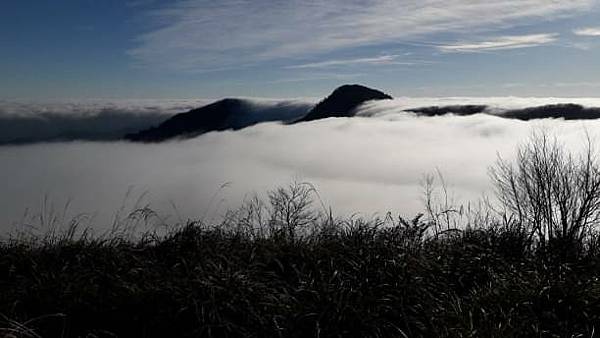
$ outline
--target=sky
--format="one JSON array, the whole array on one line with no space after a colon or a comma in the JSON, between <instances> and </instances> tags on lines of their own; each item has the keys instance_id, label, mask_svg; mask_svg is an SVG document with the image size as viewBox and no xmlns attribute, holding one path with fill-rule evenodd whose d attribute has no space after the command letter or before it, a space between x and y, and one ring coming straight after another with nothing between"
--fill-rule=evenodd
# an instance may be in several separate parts
<instances>
[{"instance_id":1,"label":"sky","mask_svg":"<svg viewBox=\"0 0 600 338\"><path fill-rule=\"evenodd\" d=\"M600 3L596 0L502 0L492 1L458 0L224 0L217 1L199 0L162 1L156 0L58 0L54 1L6 0L0 6L0 99L115 98L216 98L232 96L285 98L298 97L321 97L342 83L359 83L382 89L395 96L535 96L596 97L600 95Z\"/></svg>"}]
</instances>

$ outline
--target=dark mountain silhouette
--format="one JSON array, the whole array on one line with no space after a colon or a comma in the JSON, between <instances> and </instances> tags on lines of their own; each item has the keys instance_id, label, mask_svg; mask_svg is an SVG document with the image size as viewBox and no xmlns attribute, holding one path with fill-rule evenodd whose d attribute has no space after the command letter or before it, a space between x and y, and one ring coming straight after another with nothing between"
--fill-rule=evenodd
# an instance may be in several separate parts
<instances>
[{"instance_id":1,"label":"dark mountain silhouette","mask_svg":"<svg viewBox=\"0 0 600 338\"><path fill-rule=\"evenodd\" d=\"M392 97L380 91L359 85L344 85L334 90L332 94L318 104L305 116L295 122L303 122L310 121L332 117L351 117L355 115L355 109L363 103L367 101L376 100L392 99Z\"/></svg>"},{"instance_id":2,"label":"dark mountain silhouette","mask_svg":"<svg viewBox=\"0 0 600 338\"><path fill-rule=\"evenodd\" d=\"M482 105L454 105L452 106L435 106L418 108L408 109L404 111L415 113L419 115L426 116L439 116L448 114L452 114L460 116L465 116L472 115L485 112L488 106Z\"/></svg>"},{"instance_id":3,"label":"dark mountain silhouette","mask_svg":"<svg viewBox=\"0 0 600 338\"><path fill-rule=\"evenodd\" d=\"M525 121L537 119L556 118L562 118L568 120L575 120L596 119L600 119L600 108L589 108L576 104L565 103L567 104L555 104L519 109L507 110L497 113L493 113L488 110L488 106L482 105L465 105L443 106L436 106L417 108L412 108L404 111L415 113L422 116L439 116L448 114L452 114L460 116L466 116L480 113L484 113L510 119L516 119Z\"/></svg>"},{"instance_id":4,"label":"dark mountain silhouette","mask_svg":"<svg viewBox=\"0 0 600 338\"><path fill-rule=\"evenodd\" d=\"M379 91L358 85L345 85L336 89L332 94L315 106L305 115L310 106L305 104L300 104L296 102L282 102L271 105L262 105L246 100L228 98L188 112L175 115L157 126L139 132L125 135L126 139L139 142L158 142L177 137L190 137L212 131L221 131L231 129L235 130L247 127L261 122L272 121L297 122L315 120L330 117L348 117L353 116L357 107L364 102L372 100L392 99L392 97Z\"/></svg>"},{"instance_id":5,"label":"dark mountain silhouette","mask_svg":"<svg viewBox=\"0 0 600 338\"><path fill-rule=\"evenodd\" d=\"M293 121L306 112L310 105L291 101L286 101L269 104L257 103L247 100L228 98L187 112L178 114L168 119L156 127L150 128L139 132L126 135L126 139L139 142L158 142L173 138L190 137L212 131L221 131L231 129L236 130L267 121Z\"/></svg>"},{"instance_id":6,"label":"dark mountain silhouette","mask_svg":"<svg viewBox=\"0 0 600 338\"><path fill-rule=\"evenodd\" d=\"M550 118L563 118L567 120L592 119L596 119L600 118L600 108L588 108L575 104L555 104L549 105L507 111L499 116L527 121L528 120Z\"/></svg>"}]
</instances>

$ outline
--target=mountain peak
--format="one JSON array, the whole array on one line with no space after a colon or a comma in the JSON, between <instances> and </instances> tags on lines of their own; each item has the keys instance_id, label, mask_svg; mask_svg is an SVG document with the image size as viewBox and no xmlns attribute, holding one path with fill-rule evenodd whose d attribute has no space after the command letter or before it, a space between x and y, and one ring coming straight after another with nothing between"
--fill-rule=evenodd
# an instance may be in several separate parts
<instances>
[{"instance_id":1,"label":"mountain peak","mask_svg":"<svg viewBox=\"0 0 600 338\"><path fill-rule=\"evenodd\" d=\"M379 96L385 98L390 98L392 97L378 90L374 89L358 84L345 84L338 87L333 91L331 95L351 94L362 93L369 93L375 96Z\"/></svg>"},{"instance_id":2,"label":"mountain peak","mask_svg":"<svg viewBox=\"0 0 600 338\"><path fill-rule=\"evenodd\" d=\"M304 117L296 122L302 122L309 121L331 117L349 117L354 116L356 107L367 101L376 100L392 99L392 97L380 91L356 84L347 84L336 88L329 96L319 103Z\"/></svg>"}]
</instances>

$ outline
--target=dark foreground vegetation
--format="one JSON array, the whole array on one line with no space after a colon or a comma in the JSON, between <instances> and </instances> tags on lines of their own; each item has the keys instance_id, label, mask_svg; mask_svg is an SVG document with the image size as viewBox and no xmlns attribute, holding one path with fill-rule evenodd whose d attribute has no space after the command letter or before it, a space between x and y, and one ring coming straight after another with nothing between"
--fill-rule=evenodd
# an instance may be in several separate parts
<instances>
[{"instance_id":1,"label":"dark foreground vegetation","mask_svg":"<svg viewBox=\"0 0 600 338\"><path fill-rule=\"evenodd\" d=\"M516 164L500 160L490 173L501 200L495 210L488 205L475 211L435 202L430 184L426 184L426 214L409 220L391 216L366 221L356 218L336 219L320 208L311 187L300 183L270 193L266 202L252 198L217 226L193 222L162 235L92 237L76 230L43 236L15 235L0 245L0 336L12 337L197 337L512 337L593 337L600 326L600 234L597 227L600 195L600 172L590 151L575 158L545 136L538 136L518 153Z\"/></svg>"}]
</instances>

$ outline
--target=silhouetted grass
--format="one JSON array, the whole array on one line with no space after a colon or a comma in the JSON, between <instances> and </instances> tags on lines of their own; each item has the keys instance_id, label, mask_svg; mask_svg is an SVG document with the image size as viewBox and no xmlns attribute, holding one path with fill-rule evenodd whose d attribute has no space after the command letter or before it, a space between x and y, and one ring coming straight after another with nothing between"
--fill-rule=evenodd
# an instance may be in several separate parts
<instances>
[{"instance_id":1,"label":"silhouetted grass","mask_svg":"<svg viewBox=\"0 0 600 338\"><path fill-rule=\"evenodd\" d=\"M412 220L336 220L330 217L313 218L310 224L291 235L286 226L269 220L269 231L261 231L242 223L243 217L230 218L229 223L213 227L200 223L190 223L164 236L129 237L117 235L100 238L68 232L39 237L28 236L5 240L0 246L0 335L20 337L100 337L121 336L144 337L189 336L242 337L393 337L450 336L455 337L558 336L562 337L593 336L600 323L600 253L597 235L590 235L569 257L553 257L550 245L542 251L518 227L492 223L435 233L430 222L419 218Z\"/></svg>"}]
</instances>

